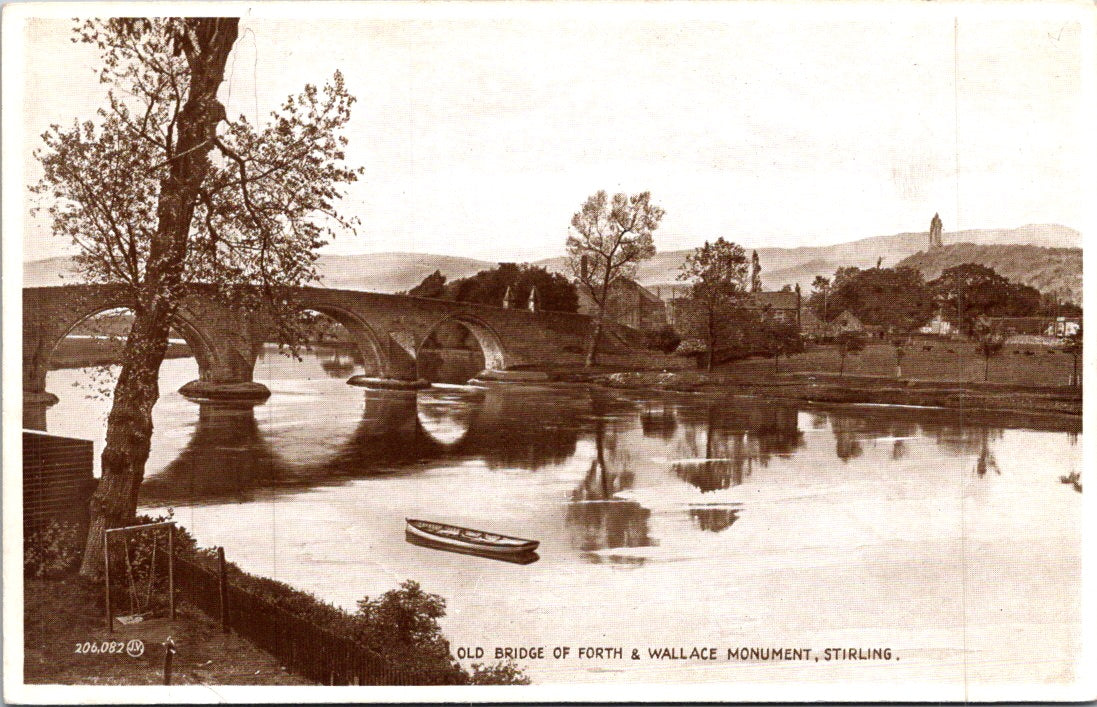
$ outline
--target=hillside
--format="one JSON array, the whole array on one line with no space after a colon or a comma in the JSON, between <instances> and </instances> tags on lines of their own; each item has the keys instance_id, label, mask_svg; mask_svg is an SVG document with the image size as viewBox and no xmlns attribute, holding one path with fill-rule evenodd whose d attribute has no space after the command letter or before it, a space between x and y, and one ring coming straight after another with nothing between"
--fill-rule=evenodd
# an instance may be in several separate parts
<instances>
[{"instance_id":1,"label":"hillside","mask_svg":"<svg viewBox=\"0 0 1097 707\"><path fill-rule=\"evenodd\" d=\"M1036 288L1043 292L1059 292L1064 294L1069 301L1080 304L1082 300L1082 250L1078 248L1053 248L1030 245L984 245L968 243L957 243L938 249L919 252L904 259L900 264L918 268L928 280L938 277L944 269L965 263L976 263L990 267L1008 279L1020 282Z\"/></svg>"},{"instance_id":2,"label":"hillside","mask_svg":"<svg viewBox=\"0 0 1097 707\"><path fill-rule=\"evenodd\" d=\"M436 270L441 270L450 280L471 275L481 270L495 267L495 263L460 257L412 253L374 253L366 255L321 255L318 261L318 270L321 276L321 285L338 289L366 290L389 293L411 289ZM57 257L24 263L24 287L50 286L80 282L79 278L71 272L71 257Z\"/></svg>"},{"instance_id":3,"label":"hillside","mask_svg":"<svg viewBox=\"0 0 1097 707\"><path fill-rule=\"evenodd\" d=\"M481 270L493 268L495 263L460 257L412 253L393 252L343 256L327 255L319 257L318 266L322 285L338 289L363 289L387 293L409 290L436 270L440 270L450 280L471 275Z\"/></svg>"},{"instance_id":4,"label":"hillside","mask_svg":"<svg viewBox=\"0 0 1097 707\"><path fill-rule=\"evenodd\" d=\"M903 259L925 249L929 234L922 232L871 237L833 245L790 248L766 248L746 237L733 239L749 250L757 248L762 268L763 283L766 289L778 289L784 285L799 283L806 289L817 274L830 275L840 266L872 267L882 257L884 266L893 266ZM1059 224L1024 225L1013 229L985 229L945 232L942 237L946 244L963 242L987 245L1005 245L1024 244L1057 248L1081 248L1081 233ZM663 251L641 265L637 279L642 285L672 284L689 250ZM562 271L565 260L561 257L536 262L552 270Z\"/></svg>"},{"instance_id":5,"label":"hillside","mask_svg":"<svg viewBox=\"0 0 1097 707\"><path fill-rule=\"evenodd\" d=\"M790 248L768 248L746 236L733 238L748 249L758 248L764 285L768 289L777 289L786 284L800 283L806 289L817 274L831 275L839 266L872 267L880 257L888 267L924 249L927 243L927 234L923 232L871 237L833 245ZM437 269L451 281L493 267L496 263L460 257L413 253L391 252L354 255L322 255L318 263L323 285L334 288L392 292L408 290ZM986 229L944 233L945 244L961 242L985 245L1009 245L1024 244L1062 249L1081 248L1081 234L1074 230L1060 225L1029 225L1013 229ZM641 266L637 279L644 285L672 284L689 250L663 251ZM63 282L57 275L70 267L68 257L24 263L24 286L45 286L75 281L68 276ZM535 263L556 271L564 272L565 258L557 257Z\"/></svg>"}]
</instances>

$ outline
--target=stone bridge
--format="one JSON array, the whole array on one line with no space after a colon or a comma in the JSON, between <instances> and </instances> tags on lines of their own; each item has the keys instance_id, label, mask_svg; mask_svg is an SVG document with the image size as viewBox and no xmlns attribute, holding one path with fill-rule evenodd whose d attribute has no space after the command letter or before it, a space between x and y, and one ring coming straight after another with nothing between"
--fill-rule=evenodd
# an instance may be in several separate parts
<instances>
[{"instance_id":1,"label":"stone bridge","mask_svg":"<svg viewBox=\"0 0 1097 707\"><path fill-rule=\"evenodd\" d=\"M479 344L485 363L484 378L537 379L537 373L525 369L541 365L579 363L591 331L591 318L579 314L540 312L370 292L304 287L294 289L292 300L298 310L318 312L345 326L365 363L366 373L348 382L384 388L414 388L429 385L421 379L418 363L420 351L429 336L445 323L454 323L468 330ZM270 391L253 380L254 366L270 328L262 313L231 308L212 297L209 289L196 284L180 305L173 327L186 340L198 363L199 379L185 385L182 392L207 399L265 399ZM107 310L133 307L128 289L109 285L68 285L23 289L23 386L25 401L49 402L56 399L44 389L53 351L64 337L83 321ZM609 351L624 351L642 344L638 331L608 323L604 343Z\"/></svg>"}]
</instances>

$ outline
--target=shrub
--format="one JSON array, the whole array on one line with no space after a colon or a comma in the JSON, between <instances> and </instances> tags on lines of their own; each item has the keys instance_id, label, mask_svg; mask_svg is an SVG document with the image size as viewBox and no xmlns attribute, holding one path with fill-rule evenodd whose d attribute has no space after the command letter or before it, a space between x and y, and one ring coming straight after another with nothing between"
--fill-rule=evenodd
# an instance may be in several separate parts
<instances>
[{"instance_id":1,"label":"shrub","mask_svg":"<svg viewBox=\"0 0 1097 707\"><path fill-rule=\"evenodd\" d=\"M646 346L647 348L665 353L673 353L678 347L683 339L671 325L665 325L657 330L645 332Z\"/></svg>"},{"instance_id":2,"label":"shrub","mask_svg":"<svg viewBox=\"0 0 1097 707\"><path fill-rule=\"evenodd\" d=\"M60 577L75 571L79 564L83 549L81 527L76 523L54 520L42 528L31 532L24 539L24 570L25 576L39 579Z\"/></svg>"},{"instance_id":3,"label":"shrub","mask_svg":"<svg viewBox=\"0 0 1097 707\"><path fill-rule=\"evenodd\" d=\"M526 685L531 684L531 680L521 667L512 661L501 661L491 665L473 664L469 683L475 685Z\"/></svg>"}]
</instances>

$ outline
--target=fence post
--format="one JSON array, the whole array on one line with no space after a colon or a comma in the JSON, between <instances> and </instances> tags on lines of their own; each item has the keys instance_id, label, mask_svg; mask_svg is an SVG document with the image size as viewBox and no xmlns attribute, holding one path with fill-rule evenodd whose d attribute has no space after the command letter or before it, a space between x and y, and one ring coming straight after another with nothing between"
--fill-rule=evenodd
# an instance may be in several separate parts
<instances>
[{"instance_id":1,"label":"fence post","mask_svg":"<svg viewBox=\"0 0 1097 707\"><path fill-rule=\"evenodd\" d=\"M176 620L176 605L174 581L174 560L175 556L174 549L174 523L168 526L168 572L170 619L171 623Z\"/></svg>"},{"instance_id":2,"label":"fence post","mask_svg":"<svg viewBox=\"0 0 1097 707\"><path fill-rule=\"evenodd\" d=\"M113 617L111 604L110 583L109 552L109 535L104 527L103 535L104 553L104 582L105 604L105 615L108 631L113 634Z\"/></svg>"},{"instance_id":3,"label":"fence post","mask_svg":"<svg viewBox=\"0 0 1097 707\"><path fill-rule=\"evenodd\" d=\"M176 651L174 643L170 635L163 645L165 648L163 674L164 685L171 685L173 655Z\"/></svg>"},{"instance_id":4,"label":"fence post","mask_svg":"<svg viewBox=\"0 0 1097 707\"><path fill-rule=\"evenodd\" d=\"M220 607L220 618L222 631L226 633L229 632L228 617L228 596L227 570L224 547L220 546L217 549L219 591Z\"/></svg>"}]
</instances>

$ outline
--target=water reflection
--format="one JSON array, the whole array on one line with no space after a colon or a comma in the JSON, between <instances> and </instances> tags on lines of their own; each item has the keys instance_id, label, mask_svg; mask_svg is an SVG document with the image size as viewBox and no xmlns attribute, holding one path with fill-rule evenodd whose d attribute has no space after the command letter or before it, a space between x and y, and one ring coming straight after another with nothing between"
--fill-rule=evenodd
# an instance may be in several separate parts
<instances>
[{"instance_id":1,"label":"water reflection","mask_svg":"<svg viewBox=\"0 0 1097 707\"><path fill-rule=\"evenodd\" d=\"M673 438L678 428L677 416L674 407L666 402L646 401L644 405L644 410L638 415L644 437L655 438L667 442Z\"/></svg>"},{"instance_id":2,"label":"water reflection","mask_svg":"<svg viewBox=\"0 0 1097 707\"><path fill-rule=\"evenodd\" d=\"M174 460L144 482L141 495L146 503L199 503L252 500L260 491L279 491L383 474L417 472L446 461L476 459L493 469L518 469L532 471L570 459L575 453L578 436L577 417L571 426L561 423L559 406L547 405L544 391L511 392L498 388L433 391L429 393L363 391L361 418L353 428L330 439L315 440L319 452L305 455L304 462L291 463L279 454L270 440L279 434L257 421L255 408L200 403L192 434Z\"/></svg>"},{"instance_id":3,"label":"water reflection","mask_svg":"<svg viewBox=\"0 0 1097 707\"><path fill-rule=\"evenodd\" d=\"M364 369L364 363L356 347L349 345L340 349L329 345L322 348L318 348L315 352L319 360L322 369L329 377L347 379Z\"/></svg>"},{"instance_id":4,"label":"water reflection","mask_svg":"<svg viewBox=\"0 0 1097 707\"><path fill-rule=\"evenodd\" d=\"M744 479L752 474L755 464L765 467L773 455L788 455L803 445L803 436L798 427L798 414L795 408L759 404L753 401L735 401L735 404L711 402L703 409L704 417L700 419L693 414L680 415L686 431L678 450L683 458L672 463L672 469L677 476L705 493L727 489L742 484Z\"/></svg>"},{"instance_id":5,"label":"water reflection","mask_svg":"<svg viewBox=\"0 0 1097 707\"><path fill-rule=\"evenodd\" d=\"M719 505L694 505L689 508L689 514L691 519L700 530L715 533L723 532L739 519L741 506L729 504Z\"/></svg>"},{"instance_id":6,"label":"water reflection","mask_svg":"<svg viewBox=\"0 0 1097 707\"><path fill-rule=\"evenodd\" d=\"M616 435L607 436L608 421L615 419L609 415L614 410L616 401L599 392L591 392L590 397L591 420L595 453L587 472L578 486L572 491L565 518L571 543L586 561L596 563L608 562L615 563L642 564L644 558L597 552L610 549L645 547L656 544L650 535L649 522L651 511L634 500L622 498L618 494L631 488L635 482L635 474L623 467L628 457L619 453Z\"/></svg>"}]
</instances>

